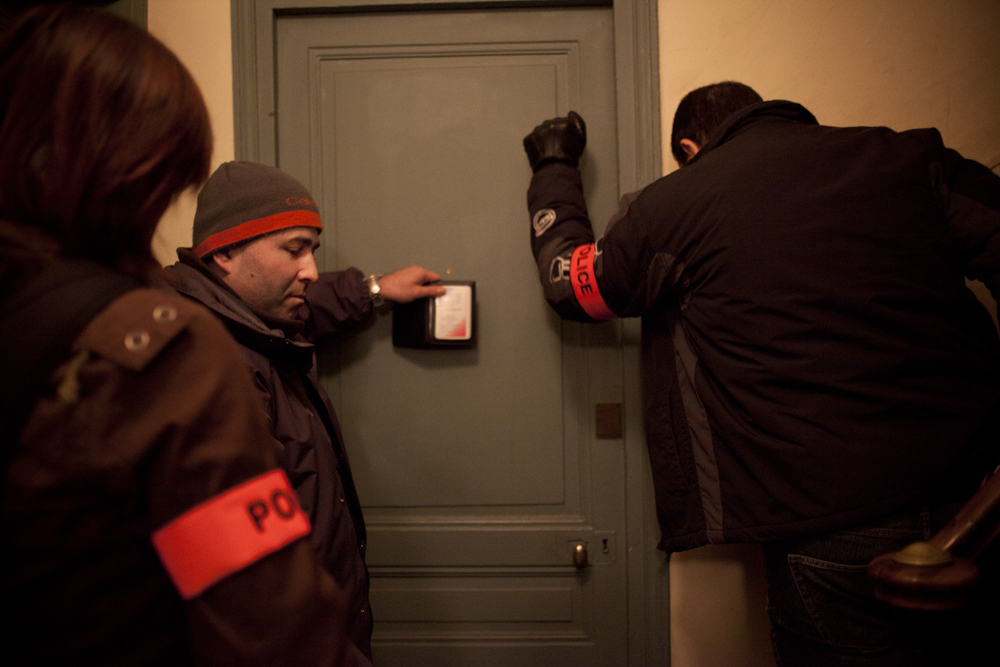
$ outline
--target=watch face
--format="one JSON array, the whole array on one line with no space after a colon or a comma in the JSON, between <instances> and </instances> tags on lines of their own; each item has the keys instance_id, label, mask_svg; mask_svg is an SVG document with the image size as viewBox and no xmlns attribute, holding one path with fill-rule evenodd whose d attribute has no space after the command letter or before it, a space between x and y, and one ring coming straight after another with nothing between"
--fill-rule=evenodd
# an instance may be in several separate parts
<instances>
[{"instance_id":1,"label":"watch face","mask_svg":"<svg viewBox=\"0 0 1000 667\"><path fill-rule=\"evenodd\" d=\"M368 285L370 296L372 300L377 302L381 300L381 288L378 282L378 276L373 275L368 277L366 281Z\"/></svg>"}]
</instances>

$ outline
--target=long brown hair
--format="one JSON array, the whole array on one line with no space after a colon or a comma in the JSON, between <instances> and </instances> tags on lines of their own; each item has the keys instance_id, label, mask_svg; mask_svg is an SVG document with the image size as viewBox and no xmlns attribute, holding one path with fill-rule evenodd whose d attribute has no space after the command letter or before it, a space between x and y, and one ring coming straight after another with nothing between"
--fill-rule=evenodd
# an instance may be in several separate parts
<instances>
[{"instance_id":1,"label":"long brown hair","mask_svg":"<svg viewBox=\"0 0 1000 667\"><path fill-rule=\"evenodd\" d=\"M138 276L157 266L150 248L154 228L174 196L186 188L204 182L208 174L213 140L206 107L194 80L173 53L152 36L129 22L102 11L68 4L26 11L0 38L0 216L45 230L57 238L65 255L88 257Z\"/></svg>"}]
</instances>

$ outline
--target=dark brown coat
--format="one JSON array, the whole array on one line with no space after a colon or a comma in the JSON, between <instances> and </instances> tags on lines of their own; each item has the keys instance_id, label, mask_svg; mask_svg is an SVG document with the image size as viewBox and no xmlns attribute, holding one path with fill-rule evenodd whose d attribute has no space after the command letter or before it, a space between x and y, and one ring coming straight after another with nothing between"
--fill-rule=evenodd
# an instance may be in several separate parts
<instances>
[{"instance_id":1,"label":"dark brown coat","mask_svg":"<svg viewBox=\"0 0 1000 667\"><path fill-rule=\"evenodd\" d=\"M250 310L238 296L209 273L202 262L187 249L178 250L180 261L167 269L177 290L212 310L237 341L273 433L275 450L297 493L302 506L313 525L311 539L320 562L333 577L344 594L348 610L348 635L363 655L371 656L372 615L369 600L369 578L365 561L366 539L365 523L336 414L316 375L314 342L321 342L373 317L373 309L364 278L358 269L322 273L307 293L307 307L303 307L304 336L273 329Z\"/></svg>"},{"instance_id":2,"label":"dark brown coat","mask_svg":"<svg viewBox=\"0 0 1000 667\"><path fill-rule=\"evenodd\" d=\"M182 602L150 543L150 533L186 510L277 465L266 420L235 345L213 315L189 300L154 289L140 289L120 297L94 319L75 340L71 357L52 377L52 391L38 402L20 439L3 487L0 532L3 536L2 595L8 609L14 611L1 650L6 664L354 664L353 648L343 639L344 608L340 592L315 559L308 540L300 540L228 577L191 601Z\"/></svg>"}]
</instances>

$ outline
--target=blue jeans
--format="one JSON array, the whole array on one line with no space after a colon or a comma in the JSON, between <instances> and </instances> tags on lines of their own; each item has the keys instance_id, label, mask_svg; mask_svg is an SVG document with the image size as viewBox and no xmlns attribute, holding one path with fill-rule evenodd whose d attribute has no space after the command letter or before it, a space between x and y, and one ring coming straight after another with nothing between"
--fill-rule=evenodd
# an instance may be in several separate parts
<instances>
[{"instance_id":1,"label":"blue jeans","mask_svg":"<svg viewBox=\"0 0 1000 667\"><path fill-rule=\"evenodd\" d=\"M894 667L1000 665L1000 655L994 636L1000 628L1000 587L996 586L998 562L995 545L977 559L983 579L977 599L966 609L944 612L917 612L898 609L876 599L865 567L876 556L901 549L913 541L925 540L946 524L963 503L952 503L934 507L925 507L862 526L822 535L762 544L766 559L768 602L774 650L779 667Z\"/></svg>"}]
</instances>

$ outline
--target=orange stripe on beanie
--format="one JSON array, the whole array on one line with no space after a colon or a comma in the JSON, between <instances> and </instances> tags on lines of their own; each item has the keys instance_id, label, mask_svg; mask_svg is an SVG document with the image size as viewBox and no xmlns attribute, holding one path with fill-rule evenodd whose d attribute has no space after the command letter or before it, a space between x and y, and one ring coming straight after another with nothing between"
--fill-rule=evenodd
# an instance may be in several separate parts
<instances>
[{"instance_id":1,"label":"orange stripe on beanie","mask_svg":"<svg viewBox=\"0 0 1000 667\"><path fill-rule=\"evenodd\" d=\"M322 224L317 205L306 188L297 180L274 167L252 162L228 162L221 165L211 176L199 194L194 224L193 243L195 254L202 258L217 250L246 240L291 227L312 227L322 232Z\"/></svg>"}]
</instances>

